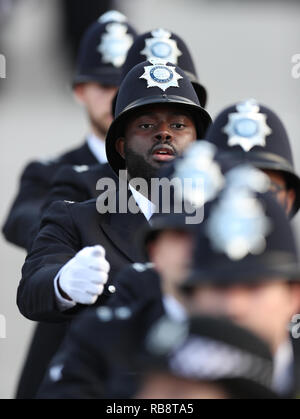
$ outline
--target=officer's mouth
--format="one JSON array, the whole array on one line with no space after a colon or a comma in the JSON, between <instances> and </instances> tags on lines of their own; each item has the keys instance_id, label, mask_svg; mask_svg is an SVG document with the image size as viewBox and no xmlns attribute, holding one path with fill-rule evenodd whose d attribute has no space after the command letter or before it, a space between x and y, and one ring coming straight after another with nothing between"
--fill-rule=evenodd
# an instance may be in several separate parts
<instances>
[{"instance_id":1,"label":"officer's mouth","mask_svg":"<svg viewBox=\"0 0 300 419\"><path fill-rule=\"evenodd\" d=\"M167 145L157 145L159 146L155 146L152 151L152 157L154 161L161 162L168 162L176 158L176 152L171 146Z\"/></svg>"}]
</instances>

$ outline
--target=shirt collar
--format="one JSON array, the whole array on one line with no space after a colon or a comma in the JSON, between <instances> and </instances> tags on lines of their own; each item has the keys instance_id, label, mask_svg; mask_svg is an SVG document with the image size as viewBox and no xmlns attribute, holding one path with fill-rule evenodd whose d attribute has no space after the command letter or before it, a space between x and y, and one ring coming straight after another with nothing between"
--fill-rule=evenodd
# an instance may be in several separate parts
<instances>
[{"instance_id":1,"label":"shirt collar","mask_svg":"<svg viewBox=\"0 0 300 419\"><path fill-rule=\"evenodd\" d=\"M156 206L142 194L139 192L129 184L129 187L136 202L143 213L148 222L155 211L156 207Z\"/></svg>"},{"instance_id":2,"label":"shirt collar","mask_svg":"<svg viewBox=\"0 0 300 419\"><path fill-rule=\"evenodd\" d=\"M87 144L90 150L99 163L106 163L107 161L105 142L104 140L98 137L93 134L90 134L87 138Z\"/></svg>"},{"instance_id":3,"label":"shirt collar","mask_svg":"<svg viewBox=\"0 0 300 419\"><path fill-rule=\"evenodd\" d=\"M274 356L273 389L282 394L288 393L292 387L293 381L293 376L292 369L294 361L294 358L292 345L289 339L288 339L280 345Z\"/></svg>"},{"instance_id":4,"label":"shirt collar","mask_svg":"<svg viewBox=\"0 0 300 419\"><path fill-rule=\"evenodd\" d=\"M171 295L164 295L163 298L163 305L168 316L174 320L177 321L184 321L187 319L187 315L186 311L184 307L176 298Z\"/></svg>"}]
</instances>

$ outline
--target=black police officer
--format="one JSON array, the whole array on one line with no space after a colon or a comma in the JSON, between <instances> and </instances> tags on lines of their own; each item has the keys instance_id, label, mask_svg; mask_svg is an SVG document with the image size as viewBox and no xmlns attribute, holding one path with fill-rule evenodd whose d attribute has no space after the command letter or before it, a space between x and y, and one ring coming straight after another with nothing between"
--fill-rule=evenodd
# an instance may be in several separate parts
<instances>
[{"instance_id":1,"label":"black police officer","mask_svg":"<svg viewBox=\"0 0 300 419\"><path fill-rule=\"evenodd\" d=\"M199 82L193 59L189 50L185 43L178 35L163 28L159 28L138 36L130 48L122 70L122 80L132 68L144 60L152 57L167 60L172 63L179 66L184 71L191 81L196 92L201 106L205 107L207 96L206 88ZM106 168L98 165L87 167L73 167L67 166L60 169L54 177L51 188L48 194L43 208L44 210L53 202L57 200L67 200L79 202L98 197L101 192L96 187L98 180L108 175Z\"/></svg>"},{"instance_id":2,"label":"black police officer","mask_svg":"<svg viewBox=\"0 0 300 419\"><path fill-rule=\"evenodd\" d=\"M182 70L165 62L146 62L138 65L132 69L122 83L118 97L115 118L107 134L106 143L107 156L112 169L117 173L121 170L128 169L129 178L142 177L148 181L155 175L160 167L182 153L186 146L203 135L210 122L209 114L199 105L197 96L189 80ZM70 203L57 203L51 207L44 219L42 227L24 266L22 279L18 293L18 303L23 314L35 320L42 319L54 320L66 318L63 311L58 310L55 301L48 299L54 292L53 281L60 268L82 248L100 243L106 250L106 255L111 267L112 276L125 263L136 262L136 251L128 239L138 226L147 223L148 214L144 207L150 201L129 184L130 191L140 209L138 214L130 213L129 209L125 214L118 213L98 214L95 199L82 204ZM43 259L47 254L53 262L47 272L40 267L39 257ZM39 297L40 293L31 292L37 286L43 287L48 303ZM50 237L46 232L49 228L52 232L53 246L46 243ZM78 223L77 232L73 237L73 222ZM60 257L57 263L51 255L52 251ZM45 280L33 280L36 274L39 278L40 273ZM56 228L57 223L62 224L63 230ZM101 229L97 228L100 222ZM75 237L80 237L79 242ZM69 237L68 244L65 240Z\"/></svg>"},{"instance_id":3,"label":"black police officer","mask_svg":"<svg viewBox=\"0 0 300 419\"><path fill-rule=\"evenodd\" d=\"M101 244L106 249L106 257L110 265L109 286L116 274L124 265L143 260L137 254L132 237L138 226L148 222L142 211L136 214L128 213L112 213L98 214L96 207L96 199L82 204L68 203L57 203L50 207L42 223L42 227L23 268L23 277L18 290L18 304L23 314L32 319L53 322L64 322L70 320L80 308L81 297L90 298L88 303L92 304L103 291L103 285L107 278L107 265L104 254L98 247L94 249L95 245ZM132 128L138 122L142 132L130 146L135 148L137 143L141 144L140 135L146 136L142 150L133 150L143 161L140 175L145 177L145 172L149 170L154 173L167 160L159 155L158 144L160 149L165 147L164 143L166 139L170 142L173 155L181 153L188 143L203 135L210 122L209 114L199 105L197 96L185 73L177 67L165 63L155 64L146 62L135 67L123 81L117 101L116 117L110 128L106 142L108 160L115 172L128 166L128 172L136 169L127 157L123 158L114 147L117 142L122 149L126 140L123 136L125 132L126 124ZM70 301L69 286L78 276L74 272L74 267L88 269L84 274L86 281L76 288L76 301ZM97 285L93 286L89 269L90 263L86 264L86 260L94 262L100 270ZM132 188L129 195L134 194L134 199L139 201L135 208L143 210L143 202L148 205L149 201ZM59 272L70 260L74 260L67 268L67 276ZM149 108L156 119L149 124ZM147 120L142 123L136 120L143 114ZM152 76L141 78L148 70L152 71ZM156 153L148 153L156 145ZM106 267L102 271L100 257ZM77 255L83 248L84 254ZM152 82L154 87L147 87ZM45 264L46 258L50 263Z\"/></svg>"}]
</instances>

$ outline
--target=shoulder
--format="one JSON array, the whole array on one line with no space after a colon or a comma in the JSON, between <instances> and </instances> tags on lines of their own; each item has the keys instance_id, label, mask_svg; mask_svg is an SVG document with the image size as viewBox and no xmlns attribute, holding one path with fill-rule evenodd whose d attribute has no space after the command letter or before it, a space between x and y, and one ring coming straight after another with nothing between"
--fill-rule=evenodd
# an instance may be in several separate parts
<instances>
[{"instance_id":1,"label":"shoulder","mask_svg":"<svg viewBox=\"0 0 300 419\"><path fill-rule=\"evenodd\" d=\"M81 183L92 182L96 184L98 180L106 177L113 178L117 180L116 176L111 168L108 164L96 164L94 165L63 165L57 172L54 178L53 184L68 182L77 182Z\"/></svg>"},{"instance_id":2,"label":"shoulder","mask_svg":"<svg viewBox=\"0 0 300 419\"><path fill-rule=\"evenodd\" d=\"M143 281L148 278L150 277L157 276L157 274L152 263L148 262L150 263L136 263L128 265L121 270L117 276L116 281L117 285L118 283L131 282L136 281L137 277L140 281Z\"/></svg>"},{"instance_id":3,"label":"shoulder","mask_svg":"<svg viewBox=\"0 0 300 419\"><path fill-rule=\"evenodd\" d=\"M42 180L43 176L50 183L51 179L55 174L57 170L57 168L62 164L57 160L36 160L38 161L33 161L28 164L25 168L22 174L22 180L33 179L37 178Z\"/></svg>"},{"instance_id":4,"label":"shoulder","mask_svg":"<svg viewBox=\"0 0 300 419\"><path fill-rule=\"evenodd\" d=\"M43 175L47 177L48 181L55 175L60 168L71 164L69 159L65 158L65 155L44 159L38 159L30 162L25 168L22 175L22 178L27 178L42 177Z\"/></svg>"},{"instance_id":5,"label":"shoulder","mask_svg":"<svg viewBox=\"0 0 300 419\"><path fill-rule=\"evenodd\" d=\"M85 142L77 147L69 150L62 154L58 157L59 159L62 163L71 164L77 164L78 161L83 162L85 162L82 164L92 164L97 161L96 160L95 158L91 158L92 154L89 149L88 145Z\"/></svg>"},{"instance_id":6,"label":"shoulder","mask_svg":"<svg viewBox=\"0 0 300 419\"><path fill-rule=\"evenodd\" d=\"M152 296L157 296L160 291L160 278L152 263L136 263L131 265L127 266L118 273L115 280L116 295L119 293L124 293L128 294L135 296L147 295L147 297L152 298Z\"/></svg>"},{"instance_id":7,"label":"shoulder","mask_svg":"<svg viewBox=\"0 0 300 419\"><path fill-rule=\"evenodd\" d=\"M85 214L83 213L97 212L96 203L96 199L92 199L87 201L81 202L76 202L67 200L59 201L54 202L49 208L49 211L58 210L63 210L68 212L77 213L81 214L79 213Z\"/></svg>"},{"instance_id":8,"label":"shoulder","mask_svg":"<svg viewBox=\"0 0 300 419\"><path fill-rule=\"evenodd\" d=\"M112 177L116 175L114 173L113 171L108 163L104 163L106 164L83 165L65 165L59 170L58 174L68 174L82 177L83 178L100 178L104 176L108 176Z\"/></svg>"},{"instance_id":9,"label":"shoulder","mask_svg":"<svg viewBox=\"0 0 300 419\"><path fill-rule=\"evenodd\" d=\"M101 341L101 346L103 346L105 338L107 338L106 332L109 333L110 337L115 336L118 338L120 337L120 332L123 331L125 326L127 327L136 322L137 316L137 309L134 310L128 306L124 305L120 305L115 307L105 306L88 308L79 316L72 323L70 334L82 340L88 341L90 345L97 345L97 335ZM93 335L95 339L92 338Z\"/></svg>"},{"instance_id":10,"label":"shoulder","mask_svg":"<svg viewBox=\"0 0 300 419\"><path fill-rule=\"evenodd\" d=\"M83 222L85 218L94 215L98 214L96 207L96 201L97 200L93 199L88 201L82 202L77 202L65 200L63 201L55 201L48 207L43 216L42 223L46 223L55 219L73 216Z\"/></svg>"},{"instance_id":11,"label":"shoulder","mask_svg":"<svg viewBox=\"0 0 300 419\"><path fill-rule=\"evenodd\" d=\"M53 179L53 186L57 185L58 184L73 183L77 183L86 178L88 173L90 172L90 167L92 167L93 166L85 165L75 165L65 164L58 168L58 169Z\"/></svg>"},{"instance_id":12,"label":"shoulder","mask_svg":"<svg viewBox=\"0 0 300 419\"><path fill-rule=\"evenodd\" d=\"M124 322L129 320L133 317L134 311L130 307L125 305L121 305L114 307L107 306L103 306L90 308L86 309L80 317L77 322L77 326L81 324L87 323L91 324L93 323L97 325L104 324L111 324L117 322Z\"/></svg>"},{"instance_id":13,"label":"shoulder","mask_svg":"<svg viewBox=\"0 0 300 419\"><path fill-rule=\"evenodd\" d=\"M143 274L144 276L151 275L157 275L155 270L154 269L154 264L150 262L146 262L148 263L137 263L131 264L127 266L122 270L120 274L124 275L129 275L140 276Z\"/></svg>"},{"instance_id":14,"label":"shoulder","mask_svg":"<svg viewBox=\"0 0 300 419\"><path fill-rule=\"evenodd\" d=\"M72 165L76 166L78 161L87 161L86 164L88 165L92 165L96 163L95 159L86 157L87 154L90 153L86 144L79 147L69 151L63 154L48 158L43 158L31 161L25 168L22 175L28 175L33 174L37 172L48 172L52 170L56 170L60 166L72 166Z\"/></svg>"}]
</instances>

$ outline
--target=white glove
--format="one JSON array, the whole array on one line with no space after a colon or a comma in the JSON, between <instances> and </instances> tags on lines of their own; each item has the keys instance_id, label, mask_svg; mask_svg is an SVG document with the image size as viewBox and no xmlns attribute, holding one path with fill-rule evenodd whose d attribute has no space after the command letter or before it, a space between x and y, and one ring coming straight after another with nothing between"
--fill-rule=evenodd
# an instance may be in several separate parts
<instances>
[{"instance_id":1,"label":"white glove","mask_svg":"<svg viewBox=\"0 0 300 419\"><path fill-rule=\"evenodd\" d=\"M61 270L58 281L60 289L74 302L86 305L91 305L95 303L98 298L103 292L104 286L107 282L110 268L109 262L105 258L105 250L101 245L90 247L86 247L76 254Z\"/></svg>"}]
</instances>

